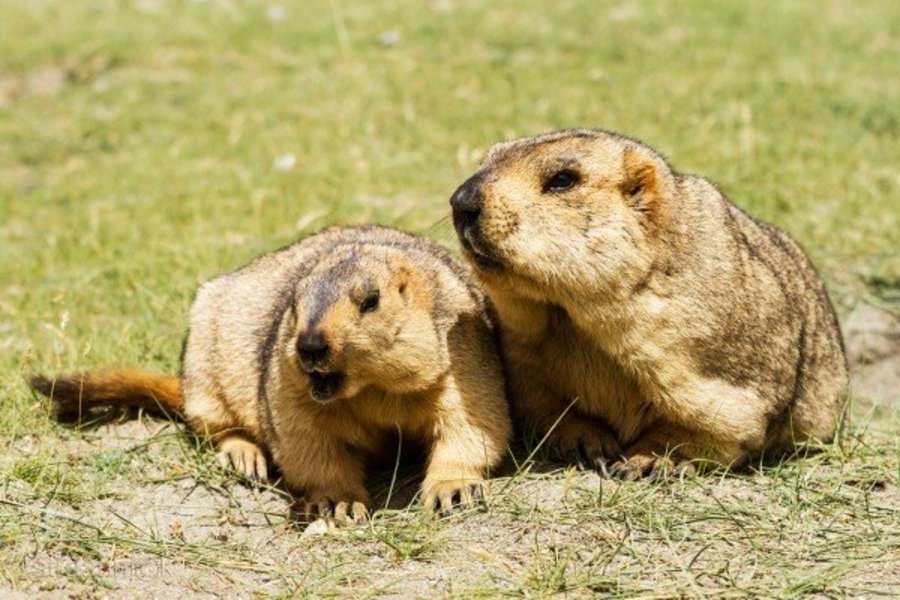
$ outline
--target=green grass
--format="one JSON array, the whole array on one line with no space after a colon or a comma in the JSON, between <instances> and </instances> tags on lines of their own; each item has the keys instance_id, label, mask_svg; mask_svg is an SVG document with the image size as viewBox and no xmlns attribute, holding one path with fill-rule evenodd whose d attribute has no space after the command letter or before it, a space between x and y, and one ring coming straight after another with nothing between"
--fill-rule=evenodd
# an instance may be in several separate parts
<instances>
[{"instance_id":1,"label":"green grass","mask_svg":"<svg viewBox=\"0 0 900 600\"><path fill-rule=\"evenodd\" d=\"M449 195L493 141L570 126L601 126L638 136L666 153L676 168L706 174L750 212L787 229L809 249L843 314L863 300L896 310L900 299L900 4L889 0L811 2L490 2L472 0L396 3L337 0L314 2L0 1L0 589L126 594L140 580L171 580L171 590L219 589L244 594L367 596L382 593L541 596L555 593L663 596L842 595L885 592L900 584L897 417L876 398L860 399L847 444L757 474L693 479L665 485L603 483L588 474L523 472L493 501L491 511L434 523L415 511L387 511L369 528L308 539L286 523L283 495L242 487L212 467L208 450L151 422L81 432L56 425L22 382L24 372L127 363L173 372L192 294L198 283L326 224L376 222L398 225L455 244L446 219ZM276 159L291 153L297 162L290 170L275 169Z\"/></svg>"}]
</instances>

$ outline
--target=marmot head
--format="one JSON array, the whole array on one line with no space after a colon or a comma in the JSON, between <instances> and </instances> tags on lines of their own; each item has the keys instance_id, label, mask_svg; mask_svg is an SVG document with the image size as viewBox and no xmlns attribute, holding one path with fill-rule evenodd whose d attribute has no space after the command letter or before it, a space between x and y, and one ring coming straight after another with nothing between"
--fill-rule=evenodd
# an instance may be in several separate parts
<instances>
[{"instance_id":1,"label":"marmot head","mask_svg":"<svg viewBox=\"0 0 900 600\"><path fill-rule=\"evenodd\" d=\"M649 267L653 239L664 227L675 186L673 173L659 153L636 141L608 132L596 130L574 130L500 143L490 149L480 170L457 189L451 199L454 224L465 254L488 287L501 286L539 301L562 302L561 294L587 294L610 293L613 288L637 283Z\"/></svg>"},{"instance_id":2,"label":"marmot head","mask_svg":"<svg viewBox=\"0 0 900 600\"><path fill-rule=\"evenodd\" d=\"M324 402L355 396L362 389L371 386L390 392L403 393L424 389L433 384L446 369L446 355L431 316L434 299L426 274L402 250L376 245L343 245L318 258L320 263L300 283L296 293L295 320L289 351L299 370L308 380L310 393L314 400Z\"/></svg>"}]
</instances>

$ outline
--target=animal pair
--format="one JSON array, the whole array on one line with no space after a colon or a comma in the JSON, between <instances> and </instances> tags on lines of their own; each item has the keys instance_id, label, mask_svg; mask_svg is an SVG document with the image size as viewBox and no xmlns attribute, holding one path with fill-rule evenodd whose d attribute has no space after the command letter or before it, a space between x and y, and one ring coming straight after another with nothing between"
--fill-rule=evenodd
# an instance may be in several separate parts
<instances>
[{"instance_id":1,"label":"animal pair","mask_svg":"<svg viewBox=\"0 0 900 600\"><path fill-rule=\"evenodd\" d=\"M367 498L364 483L365 459L383 455L393 430L425 444L429 462L423 488L424 502L450 511L455 501L467 506L476 500L483 476L500 462L510 434L502 375L505 370L514 418L520 428L544 439L558 457L630 479L690 469L705 462L737 467L764 453L789 451L795 444L833 437L847 395L847 368L836 318L821 281L801 249L782 231L749 217L703 178L675 172L655 150L633 139L600 130L572 130L499 144L490 150L481 169L451 196L454 223L464 252L498 317L468 272L437 245L396 231L374 228L328 230L203 286L193 307L180 391L176 380L117 374L78 376L56 380L35 379L35 387L69 407L127 397L166 404L184 413L194 429L217 440L223 457L247 475L262 475L266 448L281 469L288 487L304 497L308 513L362 519Z\"/></svg>"}]
</instances>

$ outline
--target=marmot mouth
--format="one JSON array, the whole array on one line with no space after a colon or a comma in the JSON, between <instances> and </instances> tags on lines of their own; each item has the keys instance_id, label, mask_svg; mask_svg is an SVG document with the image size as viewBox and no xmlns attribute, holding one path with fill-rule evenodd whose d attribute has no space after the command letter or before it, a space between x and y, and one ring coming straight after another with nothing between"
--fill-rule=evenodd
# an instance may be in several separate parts
<instances>
[{"instance_id":1,"label":"marmot mouth","mask_svg":"<svg viewBox=\"0 0 900 600\"><path fill-rule=\"evenodd\" d=\"M467 229L460 238L463 249L471 258L477 267L486 270L500 270L504 265L496 258L479 247L481 244L480 240Z\"/></svg>"},{"instance_id":2,"label":"marmot mouth","mask_svg":"<svg viewBox=\"0 0 900 600\"><path fill-rule=\"evenodd\" d=\"M313 399L319 402L327 402L331 400L344 383L345 378L345 374L341 372L323 372L313 371L308 374L310 381L310 393Z\"/></svg>"}]
</instances>

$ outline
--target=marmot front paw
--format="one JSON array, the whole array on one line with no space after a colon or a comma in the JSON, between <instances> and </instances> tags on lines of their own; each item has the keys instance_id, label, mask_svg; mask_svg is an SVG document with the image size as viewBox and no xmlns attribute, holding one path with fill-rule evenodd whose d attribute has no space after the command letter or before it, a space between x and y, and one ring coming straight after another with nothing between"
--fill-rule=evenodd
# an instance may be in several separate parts
<instances>
[{"instance_id":1,"label":"marmot front paw","mask_svg":"<svg viewBox=\"0 0 900 600\"><path fill-rule=\"evenodd\" d=\"M232 469L245 478L265 483L267 480L267 463L265 454L260 446L238 435L232 435L219 440L218 447L217 460L224 469Z\"/></svg>"},{"instance_id":2,"label":"marmot front paw","mask_svg":"<svg viewBox=\"0 0 900 600\"><path fill-rule=\"evenodd\" d=\"M640 451L629 455L612 464L609 469L609 475L615 478L627 480L636 480L645 477L654 480L658 480L685 475L690 475L696 473L696 467L688 460L669 454L659 454L652 452Z\"/></svg>"},{"instance_id":3,"label":"marmot front paw","mask_svg":"<svg viewBox=\"0 0 900 600\"><path fill-rule=\"evenodd\" d=\"M368 511L365 503L348 494L313 493L306 496L295 499L291 510L293 518L303 523L309 523L319 518L333 521L339 525L354 525L364 523L368 520Z\"/></svg>"},{"instance_id":4,"label":"marmot front paw","mask_svg":"<svg viewBox=\"0 0 900 600\"><path fill-rule=\"evenodd\" d=\"M572 416L562 422L549 434L548 447L551 457L559 461L575 465L582 469L586 467L594 468L604 476L608 475L608 464L621 458L622 452L620 445L606 425L598 420L582 416Z\"/></svg>"},{"instance_id":5,"label":"marmot front paw","mask_svg":"<svg viewBox=\"0 0 900 600\"><path fill-rule=\"evenodd\" d=\"M442 516L448 516L453 513L454 508L463 509L471 509L483 502L484 498L484 480L478 477L476 478L463 478L438 481L423 484L423 504L429 511L439 510Z\"/></svg>"}]
</instances>

